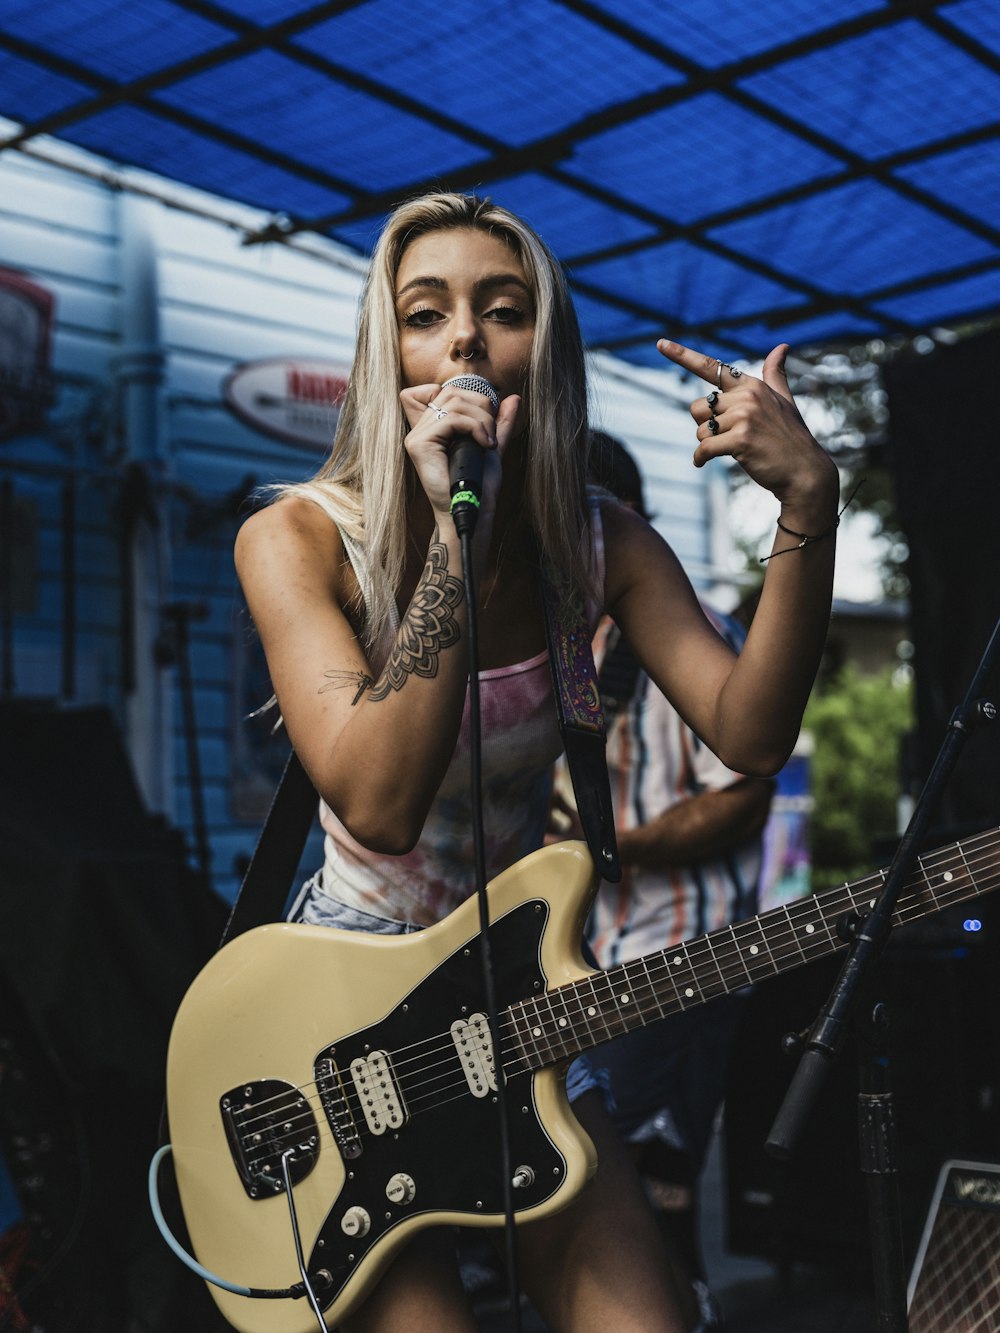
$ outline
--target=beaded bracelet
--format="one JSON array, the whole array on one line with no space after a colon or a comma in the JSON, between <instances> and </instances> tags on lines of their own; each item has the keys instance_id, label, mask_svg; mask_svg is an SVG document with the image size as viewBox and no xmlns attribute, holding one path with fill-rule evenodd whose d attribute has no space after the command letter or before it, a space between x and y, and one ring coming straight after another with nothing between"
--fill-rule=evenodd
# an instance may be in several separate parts
<instances>
[{"instance_id":1,"label":"beaded bracelet","mask_svg":"<svg viewBox=\"0 0 1000 1333\"><path fill-rule=\"evenodd\" d=\"M776 556L805 548L822 540L834 532L839 527L841 518L844 512L853 500L865 479L860 478L838 514L833 524L818 534L814 535L804 534L792 530L782 523L779 517L776 521L777 527L783 532L799 539L796 545L784 548L759 559L759 563L765 563Z\"/></svg>"}]
</instances>

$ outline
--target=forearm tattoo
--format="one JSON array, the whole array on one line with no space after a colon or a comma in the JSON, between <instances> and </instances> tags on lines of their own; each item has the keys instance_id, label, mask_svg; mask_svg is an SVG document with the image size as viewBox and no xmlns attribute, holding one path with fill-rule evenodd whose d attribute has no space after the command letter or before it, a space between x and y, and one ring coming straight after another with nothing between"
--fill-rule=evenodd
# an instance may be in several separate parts
<instances>
[{"instance_id":1,"label":"forearm tattoo","mask_svg":"<svg viewBox=\"0 0 1000 1333\"><path fill-rule=\"evenodd\" d=\"M461 636L456 610L465 595L462 580L447 572L447 546L439 540L439 531L435 529L421 580L408 607L395 643L381 676L368 697L374 702L386 698L391 690L401 690L410 674L432 679L436 676L441 652L458 641Z\"/></svg>"},{"instance_id":2,"label":"forearm tattoo","mask_svg":"<svg viewBox=\"0 0 1000 1333\"><path fill-rule=\"evenodd\" d=\"M352 708L360 701L366 690L371 690L369 697L373 702L386 698L391 690L400 690L409 674L431 678L437 675L440 652L460 639L460 631L455 612L464 595L463 581L447 573L447 548L439 539L436 528L423 574L405 615L397 638L379 682L362 670L327 670L318 692L353 687Z\"/></svg>"}]
</instances>

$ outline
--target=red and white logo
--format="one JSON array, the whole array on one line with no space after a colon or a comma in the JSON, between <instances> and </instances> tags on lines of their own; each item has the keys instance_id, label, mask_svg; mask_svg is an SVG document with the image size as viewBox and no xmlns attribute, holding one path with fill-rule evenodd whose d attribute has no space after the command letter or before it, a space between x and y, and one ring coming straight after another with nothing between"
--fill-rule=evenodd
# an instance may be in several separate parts
<instances>
[{"instance_id":1,"label":"red and white logo","mask_svg":"<svg viewBox=\"0 0 1000 1333\"><path fill-rule=\"evenodd\" d=\"M290 443L328 449L332 442L347 387L349 367L333 361L281 358L271 358L239 365L223 382L223 396L227 407L245 424L272 437Z\"/></svg>"}]
</instances>

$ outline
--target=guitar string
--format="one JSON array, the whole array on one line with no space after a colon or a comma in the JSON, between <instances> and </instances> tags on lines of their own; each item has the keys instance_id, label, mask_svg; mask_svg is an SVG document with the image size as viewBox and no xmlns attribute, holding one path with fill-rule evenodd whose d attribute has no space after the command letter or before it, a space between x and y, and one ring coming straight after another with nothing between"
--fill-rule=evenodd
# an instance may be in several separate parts
<instances>
[{"instance_id":1,"label":"guitar string","mask_svg":"<svg viewBox=\"0 0 1000 1333\"><path fill-rule=\"evenodd\" d=\"M641 1003L631 1010L613 1012L614 1028L607 1022L607 1010L599 1010L600 1022L607 1025L607 1040L650 1019L655 1020L711 999L748 983L742 974L746 960L730 945L731 953L737 953L736 960L715 955L708 965L703 964L700 976L694 971L680 974L680 980L693 979L699 986L699 995L689 997L691 1005L685 1005L679 995L674 999L654 995L650 1003ZM847 947L829 926L825 926L823 936L796 940L794 951L787 949L777 960L765 958L752 979L760 980ZM650 976L629 977L626 968L634 969L651 961L648 957L612 970L612 974L597 974L592 980L605 991L605 1000L611 997L615 988L611 981L616 971L626 982L624 993L630 997L626 1003L631 1005L637 992L660 984L671 969L663 965L658 976L653 968L646 969ZM960 886L936 893L939 908L955 905L973 896ZM904 903L896 925L902 925L929 915L919 902ZM560 1043L558 1030L554 1040L543 1038L537 1045L549 1046L548 1054L556 1058L555 1052ZM1000 878L995 877L992 883L985 879L978 886L978 894L989 892L1000 883ZM559 997L560 991L569 992L571 987L563 987L547 993L547 998ZM854 903L864 901L864 895L855 895ZM549 1062L543 1053L538 1065ZM736 985L720 985L720 980Z\"/></svg>"},{"instance_id":2,"label":"guitar string","mask_svg":"<svg viewBox=\"0 0 1000 1333\"><path fill-rule=\"evenodd\" d=\"M538 1063L545 1064L573 1054L578 1048L574 1042L571 1050L564 1041L559 1040L559 1031L555 1028L548 1034L545 1029L545 1023L554 1021L553 1001L560 1000L565 1004L568 995L577 995L581 984L585 985L589 982L595 994L599 985L610 998L619 978L628 985L625 993L631 995L635 988L626 970L631 965L625 965L606 974L597 974L581 983L576 983L547 992L534 1001L536 1007L548 1006L549 1014L540 1018L541 1028L536 1020L535 1029L540 1039L533 1043L539 1050L543 1045L546 1049ZM733 959L722 956L720 952L712 949L707 936L698 941L690 941L691 946L702 946L702 952L707 950L710 956L710 970L696 960L686 959L690 967L690 979L694 980L698 988L698 998L691 996L692 1001L699 1003L704 999L713 998L735 987L726 984L728 979L736 985L747 984L740 973L752 974L752 964L747 964L745 956L731 940L726 944L731 954L735 953L738 969L727 977L724 968L730 968ZM788 967L810 961L810 954L814 957L823 956L843 945L835 937L828 923L824 921L825 935L815 940L797 941L796 948L801 955L793 965L794 953L790 959L781 958L779 963L774 961L774 957L784 946L785 942L776 931L773 941L775 947L770 950L769 956L764 958L756 979L762 979L783 969L782 964ZM426 1073L428 1069L444 1066L443 1073L423 1080L420 1084L411 1083L408 1088L407 1109L422 1109L428 1098L426 1094L421 1098L413 1096L430 1086L440 1077L449 1075L454 1066L453 1042L436 1047L442 1054L442 1059L433 1067L425 1060L421 1062L422 1072ZM843 885L836 889L825 891L820 897L827 907L834 900L843 900L840 907L847 908L862 902L868 892L868 881L875 887L879 885L882 876L880 871L853 886ZM629 1018L633 1015L640 1022L669 1015L664 1012L665 1006L671 1012L677 1012L685 1007L678 993L676 1005L668 996L665 1002L654 996L652 1003L630 1011ZM927 915L927 909L917 893L910 892L901 898L896 914L899 918L899 924L904 924L909 917L919 917ZM956 902L967 899L969 895L960 883L936 896L927 883L921 887L920 893L939 899L955 897ZM511 1011L517 1008L524 1009L524 1002L510 1007L502 1025L508 1030L523 1031L524 1019L519 1023ZM608 1014L601 1004L600 1017L606 1032L600 1040L609 1039L617 1034L608 1022ZM960 847L958 857L951 853L953 865L965 864L971 872L965 850L972 852L972 847ZM625 1030L636 1022L625 1024L619 1011L612 1014L616 1027ZM658 981L655 971L648 968L649 959L645 959L648 982L640 981L640 986ZM505 1062L504 1069L525 1063L526 1068L530 1068L530 1062L525 1062L522 1056L518 1054L512 1062ZM946 864L942 856L938 855L934 868L935 873L940 873ZM463 1075L462 1079L454 1081L450 1086L458 1087L460 1096L466 1086ZM352 1114L360 1105L359 1101L352 1109L348 1084L345 1099ZM441 1042L440 1033L437 1037L427 1038L414 1046L427 1045L431 1042ZM816 899L804 899L795 901L800 906L814 904L814 912ZM429 1095L433 1098L439 1098L441 1091L449 1091L449 1087L436 1089ZM290 1095L287 1089L274 1098L279 1103ZM671 969L661 962L660 969L661 975L667 975ZM257 1104L252 1110L257 1111L266 1105L266 1101ZM943 907L950 904L937 900L937 907ZM783 932L786 937L794 934L794 929ZM774 909L780 918L785 909ZM311 1123L311 1116L308 1112L305 1118L307 1123ZM978 892L989 891L980 884ZM562 1045L565 1049L559 1053L557 1045ZM242 1128L246 1129L249 1122L243 1122ZM571 1029L570 1035L575 1035L575 1029ZM703 969L699 978L699 965ZM592 1025L586 1025L592 1033ZM312 1100L307 1092L306 1100ZM686 974L682 973L680 978L684 979ZM789 904L790 909L797 904ZM926 867L923 872L926 879Z\"/></svg>"},{"instance_id":3,"label":"guitar string","mask_svg":"<svg viewBox=\"0 0 1000 1333\"><path fill-rule=\"evenodd\" d=\"M516 1003L510 1009L541 1010L589 985L607 990L623 982L630 991L636 983L631 973L641 968L647 975L639 978L639 984L659 984L670 974L679 984L694 981L699 993L688 997L694 1003L782 971L787 959L799 954L804 962L843 946L828 920L862 904L881 888L885 872L878 872L852 886L845 885L773 910L763 915L610 970ZM926 900L929 895L937 908L943 907L942 896L966 893L962 886L940 888L935 896L925 869L908 882L913 887L900 897L895 914L899 924L927 914ZM954 866L964 871L969 859L961 850L957 858L952 852L950 864L939 856L933 867L934 874L954 873ZM813 918L819 918L821 933L802 934L802 923L815 924ZM768 952L748 957L748 948L760 939ZM764 926L784 918L782 928L769 933ZM666 959L681 958L682 971L676 973ZM678 1008L685 1007L678 990Z\"/></svg>"},{"instance_id":4,"label":"guitar string","mask_svg":"<svg viewBox=\"0 0 1000 1333\"><path fill-rule=\"evenodd\" d=\"M666 1003L673 1013L685 1007L693 1007L693 1003L712 998L735 987L726 984L727 978L723 969L731 966L732 959L724 956L720 950L713 950L707 936L699 940L688 942L687 952L689 956L685 961L689 964L689 973L679 973L680 979L693 979L698 987L698 997L691 996L692 1006L684 1006L678 993L676 1006L668 997ZM634 989L632 980L625 971L629 967L635 968L641 961L647 964L648 983L640 982L640 986L659 982L656 972L648 968L649 961L663 955L654 955L644 960L637 960L631 964L623 965L604 974L597 974L581 983L575 983L545 993L533 1000L512 1005L500 1026L515 1032L523 1028L523 1018L520 1024L511 1012L519 1007L523 1010L526 1003L550 1008L549 1021L553 1018L552 1003L555 998L564 1001L568 995L577 993L580 985L590 984L594 991L599 985L610 994L619 978L631 988L627 993ZM939 909L949 904L940 899L954 897L957 902L970 896L960 884L935 896L928 883L921 886L918 893L910 892L901 897L896 914L899 918L899 924L904 924L907 919L927 915L927 909L919 895L928 895L938 900L936 905ZM853 894L851 885L840 886L836 889L824 891L819 897L828 906L832 899L844 899L840 907L847 909L863 901L869 891L869 882L873 888L880 886L882 872L878 872L855 884ZM781 964L789 967L793 964L782 956L778 963L773 958L784 949L788 938L794 936L796 930L792 927L782 932L776 932L771 940L772 947L769 955L761 959L761 965L754 979L763 979L785 968ZM835 939L834 934L828 923L824 921L825 936L805 941L796 941L796 950L803 956L795 961L802 963L810 960L810 954L814 957L822 956L837 948L844 947L840 941ZM748 964L744 955L732 941L727 941L726 947L731 955L735 954L738 968L727 977L736 986L745 985L750 978L754 964ZM433 1037L427 1038L409 1048L401 1048L402 1052L437 1042L437 1048L429 1054L442 1053L442 1058L436 1066L445 1065L449 1071L454 1065L453 1051L454 1043L448 1040L441 1044L442 1033ZM642 1019L646 1016L659 1018L663 1015L664 1002L654 997L653 1004L632 1012ZM539 1034L543 1041L533 1043L537 1046L544 1044L548 1049L547 1054L553 1059L562 1058L560 1054L555 1054L556 1047L550 1037L559 1037L559 1032L554 1028L549 1038L542 1027ZM701 946L701 952L708 952L710 959L710 968L690 959L690 955L696 946ZM968 857L963 853L974 850L970 845L959 846L958 858L952 853L952 865L968 865ZM815 913L817 900L808 898L789 903L788 908L812 905ZM412 1094L435 1080L424 1079L423 1084L411 1084L407 1105L413 1100ZM607 1022L607 1014L602 1012L601 1017L606 1030L605 1036L600 1040L609 1039L618 1033L612 1031ZM935 874L950 869L939 854L934 867ZM407 1063L398 1061L399 1051L391 1054L394 1069ZM659 966L661 978L670 972L669 966L662 962ZM780 916L784 913L783 907L768 913L764 917ZM285 1089L282 1094L276 1094L275 1101L279 1102L290 1094ZM419 1062L423 1071L433 1068L425 1059ZM618 1026L625 1030L620 1015L615 1015ZM761 918L756 918L747 923L738 923L742 926L753 925ZM268 1104L264 1100L252 1109L256 1111ZM464 1078L456 1084L461 1090L465 1085ZM522 1057L516 1056L513 1064L521 1063ZM980 884L979 892L989 891ZM347 1102L351 1100L348 1085L347 1090ZM674 949L663 953L676 953ZM684 946L677 946L683 953ZM702 985L703 981L708 983L707 987ZM565 1050L562 1054L573 1053ZM548 1063L544 1058L540 1063ZM926 879L926 867L923 872ZM913 883L919 876L914 876ZM545 1023L545 1016L540 1021ZM968 866L970 873L973 867ZM699 977L699 966L702 970ZM565 1042L557 1043L566 1046ZM745 978L742 973L748 974Z\"/></svg>"},{"instance_id":5,"label":"guitar string","mask_svg":"<svg viewBox=\"0 0 1000 1333\"><path fill-rule=\"evenodd\" d=\"M688 996L691 1005L685 1005L678 990L676 998L653 995L652 1002L626 1013L636 1015L640 1021L658 1018L716 997L748 982L750 978L756 981L845 947L828 922L823 920L823 934L803 937L793 928L772 939L771 953L760 957L759 963L749 962L734 941L727 941L724 949L712 950L707 937L690 943L700 947L701 959L691 960L692 949L687 949L688 959L683 959L684 946L626 964L591 978L595 990L600 987L608 998L620 983L631 1004L636 992L660 986L671 971L669 964L663 963L657 968L649 964L662 955L679 956L690 965L675 977L680 986L694 980L699 993ZM961 883L933 891L928 884L920 893L936 898L939 909L989 891L996 886L983 880L971 895ZM900 926L929 914L925 904L918 894L908 893L901 898L894 918ZM864 903L868 893L845 894L843 885L840 890L828 891L822 897L841 894L844 907ZM620 1007L614 1017L614 1030L608 1025L607 1037L613 1037L638 1023L626 1022ZM549 991L544 999L553 1000L580 988L586 982ZM554 1042L544 1038L538 1044L548 1046L553 1052L560 1043L558 1030ZM606 1009L598 1011L599 1025L606 1022L608 1015ZM968 861L967 857L951 862L955 867ZM936 871L950 869L938 863ZM794 950L788 947L789 940L793 940Z\"/></svg>"},{"instance_id":6,"label":"guitar string","mask_svg":"<svg viewBox=\"0 0 1000 1333\"><path fill-rule=\"evenodd\" d=\"M420 1099L409 1097L407 1103L408 1109L415 1114L427 1109L436 1108L468 1095L466 1084L464 1079L454 1080L450 1085L439 1090L431 1096ZM945 899L954 899L955 903L968 900L970 895L959 885L941 895ZM914 919L926 916L927 912L916 902L908 907L908 915ZM548 1054L540 1063L545 1064L553 1063L562 1057L554 1053L549 1042L550 1048ZM997 885L991 883L979 884L978 893L988 892ZM511 1077L515 1077L531 1071L528 1067L515 1069ZM950 901L944 901L939 905L943 907L953 905ZM523 1063L519 1055L515 1061L515 1066ZM853 901L860 901L860 895L853 895ZM809 960L804 957L797 962L802 963ZM451 1096L442 1095L456 1089ZM830 953L831 949L827 948L823 952ZM905 923L905 916L900 924ZM503 1069L507 1069L506 1062Z\"/></svg>"},{"instance_id":7,"label":"guitar string","mask_svg":"<svg viewBox=\"0 0 1000 1333\"><path fill-rule=\"evenodd\" d=\"M646 982L657 983L673 970L665 960L668 954L680 959L685 970L674 975L681 981L694 981L699 989L698 1003L707 988L711 998L723 992L717 984L720 978L726 982L725 990L767 977L780 970L791 940L795 951L819 957L828 952L835 935L827 918L834 903L837 916L861 903L870 891L880 886L881 873L877 873L853 885L844 885L814 898L801 899L765 914L703 937L596 974L572 986L560 987L516 1003L509 1008L550 1005L553 997L564 998L578 985L631 986L635 983L628 970L645 966ZM405 1077L408 1066L416 1064L429 1069L428 1054L450 1054L453 1043L440 1044L445 1034L437 1034L391 1052L393 1069ZM800 927L791 918L792 914L819 918L823 934L802 938ZM910 892L902 896L896 910L902 924L910 901L919 895ZM765 942L766 954L748 957L747 939L755 948L757 935ZM764 928L764 921L786 917L782 929L769 933ZM927 913L922 901L913 903L918 916ZM934 893L926 886L920 886L919 894ZM433 1050L421 1051L433 1043ZM730 971L735 959L736 972Z\"/></svg>"},{"instance_id":8,"label":"guitar string","mask_svg":"<svg viewBox=\"0 0 1000 1333\"><path fill-rule=\"evenodd\" d=\"M749 964L735 941L729 940L724 944L729 956L720 949L713 949L708 936L662 953L687 953L688 972L679 974L680 979L693 979L698 987L697 999L692 995L692 1005L717 996L733 988L747 984L751 977L757 981L795 964L783 956L777 963L773 957L785 948L788 939L795 937L795 929L789 922L789 928L780 932L776 931L770 940L770 955L762 959L754 977L755 962ZM952 898L957 902L967 899L977 891L968 854L982 853L983 848L973 849L974 838L965 844L957 845L958 855L947 849L951 858L950 864L946 863L942 854L946 849L940 849L933 866L934 873L948 872L952 866L967 867L974 885L972 894L961 884L950 886L936 894L928 883L920 883L920 874L914 875L911 882L918 887L902 896L897 907L898 924L904 924L909 919L928 915L928 909L920 897L932 897L938 910L949 905ZM523 1010L525 1003L549 1007L549 1021L553 1021L552 1001L559 999L565 1004L567 996L577 994L580 986L590 984L595 993L599 985L610 996L616 987L614 979L618 973L631 989L625 993L631 994L637 988L625 969L646 963L647 978L640 978L638 989L645 985L652 986L670 973L670 966L662 962L653 968L648 967L650 960L662 956L654 954L645 960L636 960L604 974L596 974L583 982L557 988L536 998L510 1006L501 1024L502 1028L516 1033L523 1028L524 1018L519 1022L512 1012L519 1007ZM819 957L843 946L823 917L827 914L817 911L819 903L829 907L831 900L843 898L843 909L849 909L864 901L871 884L872 889L880 887L884 872L876 872L852 886L847 884L823 892L815 897L797 900L787 905L790 910L811 906L814 914L820 915L825 934L816 939L801 940L796 941L796 951L802 954L797 963L810 962L810 956ZM444 1074L454 1068L454 1044L449 1035L442 1044L443 1034L428 1038L400 1050L408 1051L437 1042L437 1049L428 1054L441 1053L442 1059L430 1066L425 1059L421 1062L423 1072L444 1066ZM632 1010L629 1015L643 1021L651 1017L657 1019L679 1011L685 1007L678 994L674 1003L669 997L664 1001L654 996L651 1003ZM549 1063L574 1053L578 1046L559 1054L554 1053L558 1045L567 1046L559 1037L559 1030L554 1028L551 1034L546 1034L543 1026L540 1033L541 1040L534 1043L537 1047L544 1045L548 1049L539 1064ZM409 1083L406 1104L408 1110L423 1110L428 1096L414 1096L443 1075L435 1075L419 1084ZM286 1089L271 1100L280 1105L283 1097L304 1095L307 1102L314 1104L321 1099L319 1093L315 1099L306 1090L317 1085L308 1083L303 1090ZM600 1040L609 1039L617 1034L607 1022L608 1013L601 1013L599 1026L605 1026L606 1032ZM522 1055L516 1055L513 1060L504 1060L504 1071L523 1064L529 1069ZM709 965L690 958L696 948L709 956ZM352 1112L360 1110L360 1100L352 1107L349 1085L345 1085L345 1099ZM451 1086L457 1087L459 1096L468 1087L463 1074L461 1079L454 1081ZM258 1113L269 1104L267 1099L252 1107L253 1113ZM781 916L786 909L778 908L766 913L764 917ZM738 923L736 928L755 925L762 918L751 918L749 922ZM619 1012L612 1015L616 1020L616 1026L626 1030ZM436 1090L430 1095L438 1102L441 1093L450 1089L446 1087ZM252 1119L240 1123L244 1133L252 1123ZM980 883L977 892L987 892L992 885L986 886ZM393 1069L397 1068L398 1053L392 1053ZM926 880L927 867L922 865L921 873ZM305 1118L308 1124L313 1119L308 1112ZM413 1059L399 1063L405 1065L414 1063ZM586 1027L592 1032L594 1026L585 1022ZM929 854L924 860L929 862L934 854ZM267 1111L259 1118L267 1120ZM735 955L736 970L731 970L734 962ZM987 849L996 844L996 839ZM730 933L724 928L723 934Z\"/></svg>"}]
</instances>

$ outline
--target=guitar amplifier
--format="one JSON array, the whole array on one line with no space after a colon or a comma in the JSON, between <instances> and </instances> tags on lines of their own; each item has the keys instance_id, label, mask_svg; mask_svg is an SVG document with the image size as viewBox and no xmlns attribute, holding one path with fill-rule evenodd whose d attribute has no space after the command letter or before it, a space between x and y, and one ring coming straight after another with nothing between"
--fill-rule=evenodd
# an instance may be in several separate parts
<instances>
[{"instance_id":1,"label":"guitar amplifier","mask_svg":"<svg viewBox=\"0 0 1000 1333\"><path fill-rule=\"evenodd\" d=\"M909 1283L909 1333L993 1333L1000 1325L1000 1164L949 1160L942 1166Z\"/></svg>"}]
</instances>

